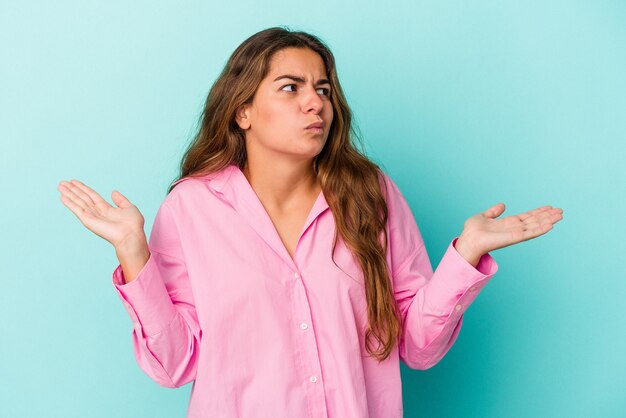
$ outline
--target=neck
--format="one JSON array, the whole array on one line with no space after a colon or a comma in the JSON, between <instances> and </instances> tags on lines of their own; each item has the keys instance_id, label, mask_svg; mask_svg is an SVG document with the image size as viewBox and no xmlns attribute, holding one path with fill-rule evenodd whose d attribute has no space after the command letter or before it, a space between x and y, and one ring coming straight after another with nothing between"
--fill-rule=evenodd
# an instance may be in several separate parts
<instances>
[{"instance_id":1,"label":"neck","mask_svg":"<svg viewBox=\"0 0 626 418\"><path fill-rule=\"evenodd\" d=\"M288 208L305 197L317 196L321 190L314 172L311 160L304 160L300 162L282 161L260 162L249 158L246 162L242 171L255 192L264 205L280 210Z\"/></svg>"}]
</instances>

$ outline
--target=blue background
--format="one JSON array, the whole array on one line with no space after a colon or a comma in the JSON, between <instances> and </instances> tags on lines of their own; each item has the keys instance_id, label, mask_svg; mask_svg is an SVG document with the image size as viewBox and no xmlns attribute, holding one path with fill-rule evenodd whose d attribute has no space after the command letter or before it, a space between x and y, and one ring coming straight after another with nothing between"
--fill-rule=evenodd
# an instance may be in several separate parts
<instances>
[{"instance_id":1,"label":"blue background","mask_svg":"<svg viewBox=\"0 0 626 418\"><path fill-rule=\"evenodd\" d=\"M230 5L205 2L107 1L4 1L0 5L0 112L2 216L0 318L0 417L184 417L192 384L178 389L161 388L140 371L131 352L131 323L112 286L110 277L117 263L112 245L88 231L59 199L58 181L78 178L111 202L111 190L118 189L140 208L145 217L147 234L188 141L193 136L208 90L237 44L258 31L277 24L312 32L327 42L336 56L340 78L370 156L394 178L414 212L435 268L451 239L461 232L465 219L501 201L508 205L503 217L548 204L564 209L564 219L544 236L492 252L500 270L467 311L459 338L447 355L433 368L422 372L402 366L405 417L626 417L626 277L625 258L626 8L624 1L474 1L318 2L310 3L237 1Z\"/></svg>"}]
</instances>

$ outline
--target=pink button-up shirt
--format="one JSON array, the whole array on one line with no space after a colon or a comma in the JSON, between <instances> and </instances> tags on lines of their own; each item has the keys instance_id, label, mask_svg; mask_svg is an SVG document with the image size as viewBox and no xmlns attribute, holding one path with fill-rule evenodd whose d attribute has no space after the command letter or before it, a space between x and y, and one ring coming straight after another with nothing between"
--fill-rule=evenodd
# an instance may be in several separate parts
<instances>
[{"instance_id":1,"label":"pink button-up shirt","mask_svg":"<svg viewBox=\"0 0 626 418\"><path fill-rule=\"evenodd\" d=\"M178 387L194 381L186 417L255 418L395 418L403 416L399 359L412 369L427 369L439 362L457 339L465 311L498 268L490 254L483 255L475 269L453 247L456 237L452 240L434 274L421 235L410 209L395 183L385 174L389 214L387 263L394 293L405 321L402 341L381 364L367 354L363 338L367 323L367 309L362 271L344 243L339 237L335 257L338 268L330 258L336 222L322 192L318 196L301 231L292 260L268 215L244 174L234 164L221 171L198 179L184 178L165 198L156 215L149 241L150 257L136 279L125 285L121 265L114 270L113 283L133 323L132 342L138 366L161 386Z\"/></svg>"}]
</instances>

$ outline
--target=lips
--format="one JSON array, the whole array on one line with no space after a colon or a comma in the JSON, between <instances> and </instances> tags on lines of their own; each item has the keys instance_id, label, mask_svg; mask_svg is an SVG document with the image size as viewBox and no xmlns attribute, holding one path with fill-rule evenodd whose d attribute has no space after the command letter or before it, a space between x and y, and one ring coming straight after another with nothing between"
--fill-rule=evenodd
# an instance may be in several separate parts
<instances>
[{"instance_id":1,"label":"lips","mask_svg":"<svg viewBox=\"0 0 626 418\"><path fill-rule=\"evenodd\" d=\"M324 126L324 122L319 121L321 122L316 122L311 124L306 127L306 129L313 128L317 128L322 129Z\"/></svg>"}]
</instances>

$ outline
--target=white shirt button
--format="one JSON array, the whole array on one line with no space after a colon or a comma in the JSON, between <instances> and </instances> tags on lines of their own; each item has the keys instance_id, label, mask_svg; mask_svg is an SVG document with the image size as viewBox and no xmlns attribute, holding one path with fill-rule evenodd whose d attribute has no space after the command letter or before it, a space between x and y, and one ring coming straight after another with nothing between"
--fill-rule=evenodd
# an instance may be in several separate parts
<instances>
[{"instance_id":1,"label":"white shirt button","mask_svg":"<svg viewBox=\"0 0 626 418\"><path fill-rule=\"evenodd\" d=\"M462 309L462 305L458 304L460 305L456 305L456 310L458 311Z\"/></svg>"},{"instance_id":2,"label":"white shirt button","mask_svg":"<svg viewBox=\"0 0 626 418\"><path fill-rule=\"evenodd\" d=\"M297 280L300 276L298 272L295 272L294 275L294 276Z\"/></svg>"},{"instance_id":3,"label":"white shirt button","mask_svg":"<svg viewBox=\"0 0 626 418\"><path fill-rule=\"evenodd\" d=\"M317 377L315 376L311 376L309 380L314 383L317 381Z\"/></svg>"},{"instance_id":4,"label":"white shirt button","mask_svg":"<svg viewBox=\"0 0 626 418\"><path fill-rule=\"evenodd\" d=\"M308 325L305 323L301 323L300 326L300 328L304 330L308 328Z\"/></svg>"}]
</instances>

